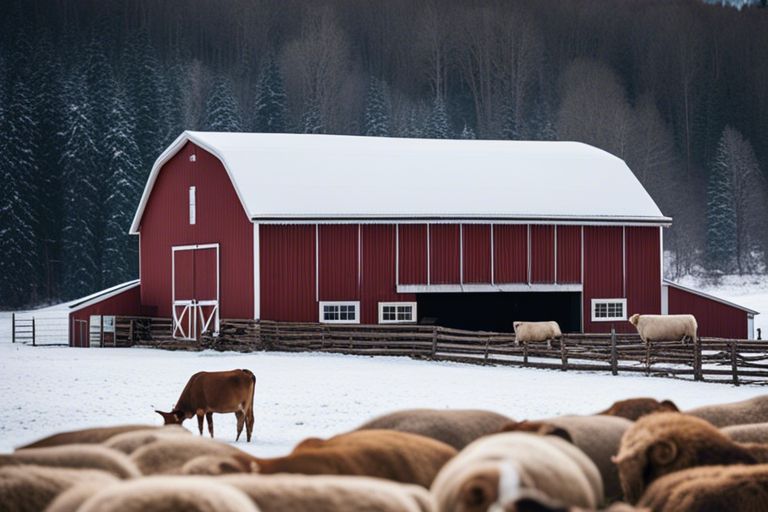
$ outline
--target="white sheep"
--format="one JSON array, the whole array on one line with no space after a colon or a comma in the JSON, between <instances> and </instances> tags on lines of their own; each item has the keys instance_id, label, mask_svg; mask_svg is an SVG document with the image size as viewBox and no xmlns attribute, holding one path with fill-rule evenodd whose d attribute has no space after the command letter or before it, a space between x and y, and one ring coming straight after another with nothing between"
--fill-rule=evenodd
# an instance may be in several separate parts
<instances>
[{"instance_id":1,"label":"white sheep","mask_svg":"<svg viewBox=\"0 0 768 512\"><path fill-rule=\"evenodd\" d=\"M439 512L461 512L469 510L503 509L521 497L533 493L546 496L564 505L570 505L594 509L602 502L603 486L600 474L594 463L580 450L566 441L557 437L532 435L528 433L513 432L486 436L470 444L442 468L431 488Z\"/></svg>"},{"instance_id":2,"label":"white sheep","mask_svg":"<svg viewBox=\"0 0 768 512\"><path fill-rule=\"evenodd\" d=\"M646 343L653 341L675 341L679 340L684 341L689 337L695 344L697 341L697 331L698 325L695 317L689 314L675 315L647 315L633 314L628 321L635 326L642 340Z\"/></svg>"},{"instance_id":3,"label":"white sheep","mask_svg":"<svg viewBox=\"0 0 768 512\"><path fill-rule=\"evenodd\" d=\"M132 431L121 433L111 437L102 443L102 445L116 450L129 455L141 447L161 439L172 438L178 436L186 436L190 435L190 431L179 425L169 425L164 427L149 429Z\"/></svg>"},{"instance_id":4,"label":"white sheep","mask_svg":"<svg viewBox=\"0 0 768 512\"><path fill-rule=\"evenodd\" d=\"M94 444L67 444L40 448L26 448L17 450L13 453L0 455L0 466L27 464L55 467L64 467L80 469L98 469L112 474L122 479L133 478L142 476L137 467L125 454L106 447Z\"/></svg>"},{"instance_id":5,"label":"white sheep","mask_svg":"<svg viewBox=\"0 0 768 512\"><path fill-rule=\"evenodd\" d=\"M558 323L554 321L534 322L522 321L515 321L513 324L515 335L515 342L518 346L522 342L547 342L547 347L551 349L551 340L558 338L562 338L562 333Z\"/></svg>"},{"instance_id":6,"label":"white sheep","mask_svg":"<svg viewBox=\"0 0 768 512\"><path fill-rule=\"evenodd\" d=\"M195 436L180 435L170 436L160 438L153 442L144 445L135 450L130 456L131 461L136 465L141 473L145 475L180 473L183 466L191 460L204 455L226 457L241 455L248 456L243 451L224 443Z\"/></svg>"}]
</instances>

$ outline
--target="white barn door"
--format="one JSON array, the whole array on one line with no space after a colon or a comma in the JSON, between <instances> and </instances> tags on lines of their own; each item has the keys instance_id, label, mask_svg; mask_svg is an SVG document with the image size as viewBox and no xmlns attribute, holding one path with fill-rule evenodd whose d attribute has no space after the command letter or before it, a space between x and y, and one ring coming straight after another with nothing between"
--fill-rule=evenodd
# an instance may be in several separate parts
<instances>
[{"instance_id":1,"label":"white barn door","mask_svg":"<svg viewBox=\"0 0 768 512\"><path fill-rule=\"evenodd\" d=\"M178 339L197 340L200 334L209 331L215 333L219 332L220 266L219 244L206 244L200 245L176 246L172 248L173 337Z\"/></svg>"}]
</instances>

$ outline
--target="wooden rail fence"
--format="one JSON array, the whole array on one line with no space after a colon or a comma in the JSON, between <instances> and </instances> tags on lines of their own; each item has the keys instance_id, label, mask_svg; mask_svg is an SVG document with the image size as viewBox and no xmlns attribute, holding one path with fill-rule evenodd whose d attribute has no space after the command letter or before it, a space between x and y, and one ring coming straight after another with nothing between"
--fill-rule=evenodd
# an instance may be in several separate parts
<instances>
[{"instance_id":1,"label":"wooden rail fence","mask_svg":"<svg viewBox=\"0 0 768 512\"><path fill-rule=\"evenodd\" d=\"M256 351L323 352L363 355L405 356L413 358L479 364L505 365L566 371L586 371L663 376L713 382L768 385L768 342L714 338L701 338L698 343L656 342L646 346L636 334L566 334L562 340L554 340L550 347L545 343L516 344L514 334L453 329L439 326L413 325L358 325L301 323L243 320L222 320L219 335L203 334L197 342L173 339L171 319L158 318L118 317L116 321L116 338L118 346L140 345L183 350L215 349L248 352Z\"/></svg>"}]
</instances>

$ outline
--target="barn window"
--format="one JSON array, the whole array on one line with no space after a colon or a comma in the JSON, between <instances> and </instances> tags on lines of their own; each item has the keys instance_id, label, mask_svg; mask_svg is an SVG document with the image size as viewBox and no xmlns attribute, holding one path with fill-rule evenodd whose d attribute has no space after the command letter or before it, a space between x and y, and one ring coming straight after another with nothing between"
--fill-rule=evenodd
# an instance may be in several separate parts
<instances>
[{"instance_id":1,"label":"barn window","mask_svg":"<svg viewBox=\"0 0 768 512\"><path fill-rule=\"evenodd\" d=\"M415 322L417 317L416 315L417 303L413 302L379 302L379 323L402 323Z\"/></svg>"},{"instance_id":2,"label":"barn window","mask_svg":"<svg viewBox=\"0 0 768 512\"><path fill-rule=\"evenodd\" d=\"M359 323L359 302L355 301L349 302L330 302L320 301L320 322L325 323Z\"/></svg>"},{"instance_id":3,"label":"barn window","mask_svg":"<svg viewBox=\"0 0 768 512\"><path fill-rule=\"evenodd\" d=\"M592 299L592 310L591 319L596 322L605 321L619 321L627 319L626 312L626 299Z\"/></svg>"},{"instance_id":4,"label":"barn window","mask_svg":"<svg viewBox=\"0 0 768 512\"><path fill-rule=\"evenodd\" d=\"M189 189L189 225L196 225L196 187L192 185Z\"/></svg>"}]
</instances>

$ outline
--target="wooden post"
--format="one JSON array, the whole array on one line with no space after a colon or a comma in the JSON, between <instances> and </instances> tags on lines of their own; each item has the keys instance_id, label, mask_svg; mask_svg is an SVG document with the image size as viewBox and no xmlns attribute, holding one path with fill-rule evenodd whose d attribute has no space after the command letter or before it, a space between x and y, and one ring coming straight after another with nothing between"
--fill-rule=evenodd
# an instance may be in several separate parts
<instances>
[{"instance_id":1,"label":"wooden post","mask_svg":"<svg viewBox=\"0 0 768 512\"><path fill-rule=\"evenodd\" d=\"M483 365L487 365L489 354L489 346L491 338L489 337L486 340L485 346L484 361Z\"/></svg>"},{"instance_id":2,"label":"wooden post","mask_svg":"<svg viewBox=\"0 0 768 512\"><path fill-rule=\"evenodd\" d=\"M134 321L132 318L129 322L128 344L131 347L134 343Z\"/></svg>"},{"instance_id":3,"label":"wooden post","mask_svg":"<svg viewBox=\"0 0 768 512\"><path fill-rule=\"evenodd\" d=\"M528 367L528 355L529 357L528 350L528 344L527 342L523 342L523 363L524 367Z\"/></svg>"},{"instance_id":4,"label":"wooden post","mask_svg":"<svg viewBox=\"0 0 768 512\"><path fill-rule=\"evenodd\" d=\"M437 326L433 326L432 331L432 340L431 355L431 359L434 360L436 353L438 335L438 331Z\"/></svg>"},{"instance_id":5,"label":"wooden post","mask_svg":"<svg viewBox=\"0 0 768 512\"><path fill-rule=\"evenodd\" d=\"M732 377L734 385L739 386L738 368L737 357L736 341L732 341L730 347L731 357Z\"/></svg>"},{"instance_id":6,"label":"wooden post","mask_svg":"<svg viewBox=\"0 0 768 512\"><path fill-rule=\"evenodd\" d=\"M651 342L650 340L645 342L646 347L645 362L646 371L646 375L650 375L651 371L651 359L652 347Z\"/></svg>"},{"instance_id":7,"label":"wooden post","mask_svg":"<svg viewBox=\"0 0 768 512\"><path fill-rule=\"evenodd\" d=\"M703 381L702 362L701 346L698 340L694 345L693 349L694 353L693 356L694 370L694 380L699 381Z\"/></svg>"},{"instance_id":8,"label":"wooden post","mask_svg":"<svg viewBox=\"0 0 768 512\"><path fill-rule=\"evenodd\" d=\"M103 321L104 315L99 315L100 320L99 331L100 332L99 337L99 344L100 348L104 348L104 330Z\"/></svg>"},{"instance_id":9,"label":"wooden post","mask_svg":"<svg viewBox=\"0 0 768 512\"><path fill-rule=\"evenodd\" d=\"M35 318L33 315L32 320L32 342L33 346L36 346L36 335Z\"/></svg>"},{"instance_id":10,"label":"wooden post","mask_svg":"<svg viewBox=\"0 0 768 512\"><path fill-rule=\"evenodd\" d=\"M15 343L16 336L15 329L15 313L12 313L12 343Z\"/></svg>"},{"instance_id":11,"label":"wooden post","mask_svg":"<svg viewBox=\"0 0 768 512\"><path fill-rule=\"evenodd\" d=\"M566 347L564 339L561 337L560 343L561 347L561 364L562 366L561 370L566 372L567 368L567 360Z\"/></svg>"}]
</instances>

